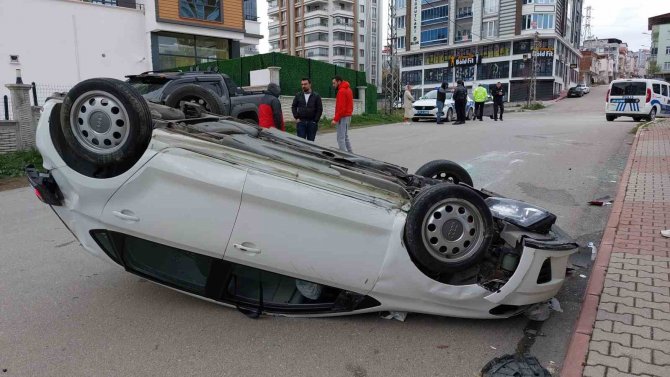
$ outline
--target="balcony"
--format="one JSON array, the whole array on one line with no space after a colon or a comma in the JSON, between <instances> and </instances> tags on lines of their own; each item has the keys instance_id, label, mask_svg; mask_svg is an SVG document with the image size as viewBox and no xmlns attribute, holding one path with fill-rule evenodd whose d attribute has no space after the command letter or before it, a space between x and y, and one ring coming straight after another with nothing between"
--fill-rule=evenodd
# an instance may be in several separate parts
<instances>
[{"instance_id":1,"label":"balcony","mask_svg":"<svg viewBox=\"0 0 670 377\"><path fill-rule=\"evenodd\" d=\"M128 8L140 10L144 10L144 4L135 0L79 0L79 1L87 3L97 4L102 5L115 7Z\"/></svg>"},{"instance_id":2,"label":"balcony","mask_svg":"<svg viewBox=\"0 0 670 377\"><path fill-rule=\"evenodd\" d=\"M465 12L457 13L456 15L456 19L459 20L464 19L468 19L473 17L473 15L472 11L463 11Z\"/></svg>"},{"instance_id":3,"label":"balcony","mask_svg":"<svg viewBox=\"0 0 670 377\"><path fill-rule=\"evenodd\" d=\"M253 20L245 20L245 33L253 34L257 35L261 35L261 25L259 21Z\"/></svg>"}]
</instances>

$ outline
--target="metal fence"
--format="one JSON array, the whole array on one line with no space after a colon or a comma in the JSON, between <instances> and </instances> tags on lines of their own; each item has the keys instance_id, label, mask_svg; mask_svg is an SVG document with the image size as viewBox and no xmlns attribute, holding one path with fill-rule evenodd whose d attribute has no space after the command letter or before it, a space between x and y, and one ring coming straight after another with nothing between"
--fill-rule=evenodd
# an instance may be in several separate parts
<instances>
[{"instance_id":1,"label":"metal fence","mask_svg":"<svg viewBox=\"0 0 670 377\"><path fill-rule=\"evenodd\" d=\"M51 84L32 83L33 87L31 94L31 100L35 106L43 106L47 98L51 96L55 93L67 92L71 89L73 85Z\"/></svg>"}]
</instances>

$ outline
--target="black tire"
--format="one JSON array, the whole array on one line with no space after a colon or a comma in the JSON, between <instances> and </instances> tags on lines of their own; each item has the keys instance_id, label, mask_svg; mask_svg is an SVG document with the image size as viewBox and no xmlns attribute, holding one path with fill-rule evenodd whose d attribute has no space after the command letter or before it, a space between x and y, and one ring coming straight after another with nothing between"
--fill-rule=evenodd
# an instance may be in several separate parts
<instances>
[{"instance_id":1,"label":"black tire","mask_svg":"<svg viewBox=\"0 0 670 377\"><path fill-rule=\"evenodd\" d=\"M655 107L654 106L650 112L649 116L647 118L648 121L654 121L656 119L657 111Z\"/></svg>"},{"instance_id":2,"label":"black tire","mask_svg":"<svg viewBox=\"0 0 670 377\"><path fill-rule=\"evenodd\" d=\"M169 94L165 101L165 104L170 107L179 108L182 101L193 102L202 106L207 111L215 114L224 115L225 107L221 98L212 90L195 84L186 84L179 87Z\"/></svg>"},{"instance_id":3,"label":"black tire","mask_svg":"<svg viewBox=\"0 0 670 377\"><path fill-rule=\"evenodd\" d=\"M417 117L413 118L410 120L413 122L418 122L419 120L419 118L415 118Z\"/></svg>"},{"instance_id":4,"label":"black tire","mask_svg":"<svg viewBox=\"0 0 670 377\"><path fill-rule=\"evenodd\" d=\"M100 168L113 167L117 168L134 164L141 156L149 145L153 128L151 114L147 103L139 92L127 83L115 79L105 78L96 78L83 81L73 87L64 98L60 115L61 127L65 141L74 154Z\"/></svg>"},{"instance_id":5,"label":"black tire","mask_svg":"<svg viewBox=\"0 0 670 377\"><path fill-rule=\"evenodd\" d=\"M474 113L474 109L472 108L471 107L467 113L466 120L475 120Z\"/></svg>"},{"instance_id":6,"label":"black tire","mask_svg":"<svg viewBox=\"0 0 670 377\"><path fill-rule=\"evenodd\" d=\"M454 120L453 115L453 110L450 108L449 108L446 115L446 122L452 122Z\"/></svg>"},{"instance_id":7,"label":"black tire","mask_svg":"<svg viewBox=\"0 0 670 377\"><path fill-rule=\"evenodd\" d=\"M606 120L610 122L615 120L616 117L613 115L606 115Z\"/></svg>"},{"instance_id":8,"label":"black tire","mask_svg":"<svg viewBox=\"0 0 670 377\"><path fill-rule=\"evenodd\" d=\"M429 272L437 274L454 272L466 269L480 262L490 247L493 235L493 219L490 211L484 200L473 190L467 187L445 183L429 187L417 195L407 216L405 227L405 239L408 251L419 267Z\"/></svg>"},{"instance_id":9,"label":"black tire","mask_svg":"<svg viewBox=\"0 0 670 377\"><path fill-rule=\"evenodd\" d=\"M473 181L467 170L460 165L452 161L446 160L434 160L425 164L418 169L415 174L426 177L445 181L449 181L458 184L463 183L473 187Z\"/></svg>"},{"instance_id":10,"label":"black tire","mask_svg":"<svg viewBox=\"0 0 670 377\"><path fill-rule=\"evenodd\" d=\"M636 122L640 122L642 119L642 117L633 117L633 120Z\"/></svg>"}]
</instances>

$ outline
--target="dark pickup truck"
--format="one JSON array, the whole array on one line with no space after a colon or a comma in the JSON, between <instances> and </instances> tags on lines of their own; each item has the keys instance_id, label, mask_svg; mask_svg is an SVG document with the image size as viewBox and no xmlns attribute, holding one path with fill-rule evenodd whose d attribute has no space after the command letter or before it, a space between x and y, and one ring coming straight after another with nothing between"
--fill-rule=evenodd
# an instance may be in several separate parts
<instances>
[{"instance_id":1,"label":"dark pickup truck","mask_svg":"<svg viewBox=\"0 0 670 377\"><path fill-rule=\"evenodd\" d=\"M143 95L147 101L172 107L179 108L182 101L198 103L211 113L229 116L258 123L258 106L263 92L246 92L240 87L227 75L215 72L147 72L137 75L127 76L128 82Z\"/></svg>"}]
</instances>

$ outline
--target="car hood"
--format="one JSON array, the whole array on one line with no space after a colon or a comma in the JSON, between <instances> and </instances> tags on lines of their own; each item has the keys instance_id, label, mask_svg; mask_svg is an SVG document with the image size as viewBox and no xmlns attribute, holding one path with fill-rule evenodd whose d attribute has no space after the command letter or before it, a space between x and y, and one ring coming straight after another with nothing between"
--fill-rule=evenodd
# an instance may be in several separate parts
<instances>
[{"instance_id":1,"label":"car hood","mask_svg":"<svg viewBox=\"0 0 670 377\"><path fill-rule=\"evenodd\" d=\"M412 105L413 107L418 106L433 106L435 107L437 102L436 99L422 99L415 101Z\"/></svg>"}]
</instances>

